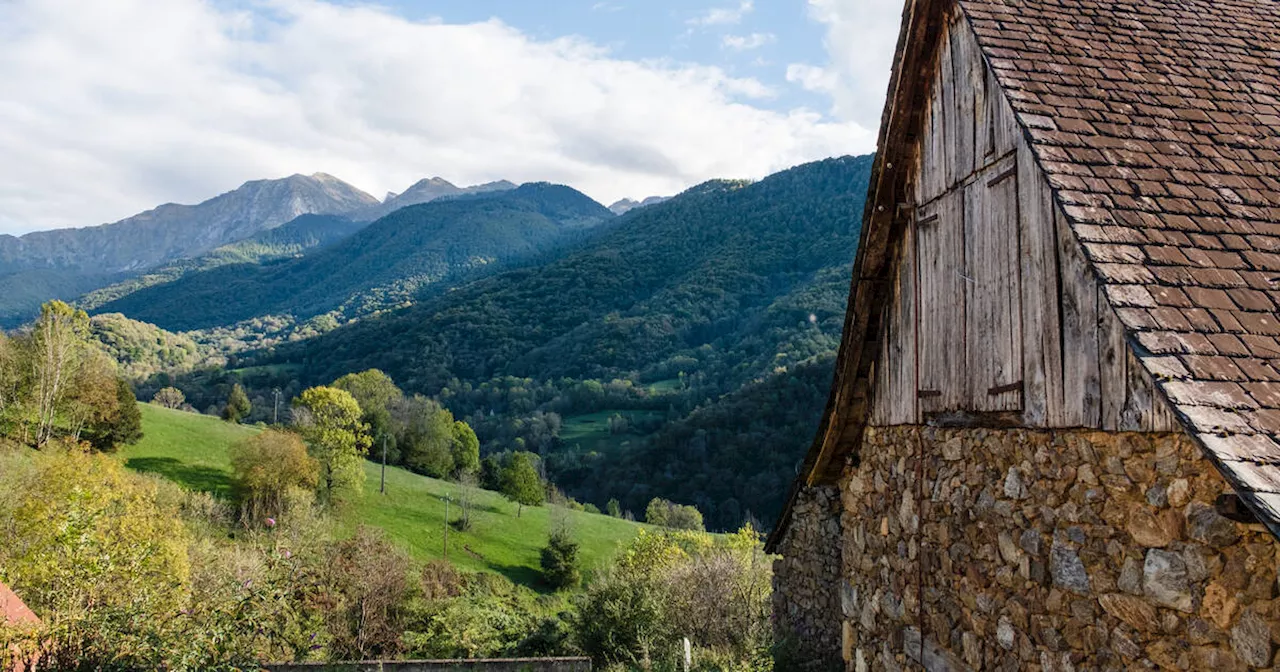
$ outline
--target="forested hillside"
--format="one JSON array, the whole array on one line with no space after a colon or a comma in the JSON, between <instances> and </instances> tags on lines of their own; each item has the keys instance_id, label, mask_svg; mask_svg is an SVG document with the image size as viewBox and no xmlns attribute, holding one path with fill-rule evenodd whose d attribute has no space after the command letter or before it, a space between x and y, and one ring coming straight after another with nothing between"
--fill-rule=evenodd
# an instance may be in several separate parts
<instances>
[{"instance_id":1,"label":"forested hillside","mask_svg":"<svg viewBox=\"0 0 1280 672\"><path fill-rule=\"evenodd\" d=\"M718 181L698 186L664 203L637 210L545 262L504 272L425 298L416 305L242 359L239 364L260 391L275 386L290 390L368 368L380 368L411 391L434 396L475 428L487 453L531 449L545 457L549 477L573 496L601 505L615 497L634 511L655 495L697 505L716 529L732 529L750 514L768 525L814 429L826 395L843 319L852 262L871 157L846 157L804 165L754 183ZM201 389L225 390L235 381L226 373L175 382L202 408Z\"/></svg>"},{"instance_id":2,"label":"forested hillside","mask_svg":"<svg viewBox=\"0 0 1280 672\"><path fill-rule=\"evenodd\" d=\"M169 263L143 274L88 293L77 300L77 305L86 310L94 310L105 304L147 287L172 282L187 274L208 270L232 264L257 264L294 256L315 248L319 248L351 235L368 224L335 215L316 215L306 214L298 217L276 228L261 232L245 239L224 245L202 255Z\"/></svg>"},{"instance_id":3,"label":"forested hillside","mask_svg":"<svg viewBox=\"0 0 1280 672\"><path fill-rule=\"evenodd\" d=\"M843 269L851 264L871 157L846 157L804 165L753 183L720 181L703 184L669 201L635 211L609 231L550 263L485 278L395 313L370 319L276 353L270 360L302 364L304 377L320 380L369 367L381 368L410 389L436 392L455 379L474 383L500 376L610 380L631 377L644 381L678 377L681 372L726 391L754 378L833 350L842 324L848 279Z\"/></svg>"},{"instance_id":4,"label":"forested hillside","mask_svg":"<svg viewBox=\"0 0 1280 672\"><path fill-rule=\"evenodd\" d=\"M300 257L261 265L231 264L181 276L175 281L144 288L97 307L102 312L118 312L173 330L208 329L268 315L287 315L300 319L333 312L337 318L351 318L408 302L424 287L475 268L538 251L613 217L609 210L569 187L545 184L526 184L519 188L458 197L407 207L391 213L344 240Z\"/></svg>"}]
</instances>

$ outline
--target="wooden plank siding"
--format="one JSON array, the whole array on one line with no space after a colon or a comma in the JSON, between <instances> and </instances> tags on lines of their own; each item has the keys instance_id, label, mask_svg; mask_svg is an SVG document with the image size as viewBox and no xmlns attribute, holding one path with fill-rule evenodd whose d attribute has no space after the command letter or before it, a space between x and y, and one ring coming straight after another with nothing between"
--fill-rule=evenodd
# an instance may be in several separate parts
<instances>
[{"instance_id":1,"label":"wooden plank siding","mask_svg":"<svg viewBox=\"0 0 1280 672\"><path fill-rule=\"evenodd\" d=\"M945 414L1014 413L1022 426L1042 428L1088 427L1107 430L1176 431L1179 425L1124 341L1124 329L1105 297L1060 209L1054 204L1051 189L966 22L958 15L948 21L939 37L936 67L916 141L919 160L910 179L913 205L905 234L894 253L891 298L881 309L882 337L875 362L870 425L920 424Z\"/></svg>"}]
</instances>

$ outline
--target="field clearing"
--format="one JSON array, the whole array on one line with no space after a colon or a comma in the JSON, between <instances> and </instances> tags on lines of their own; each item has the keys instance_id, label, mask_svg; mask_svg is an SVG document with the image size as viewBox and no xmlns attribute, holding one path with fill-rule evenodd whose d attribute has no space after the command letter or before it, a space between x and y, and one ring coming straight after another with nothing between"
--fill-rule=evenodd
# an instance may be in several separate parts
<instances>
[{"instance_id":1,"label":"field clearing","mask_svg":"<svg viewBox=\"0 0 1280 672\"><path fill-rule=\"evenodd\" d=\"M465 533L448 528L448 560L464 569L498 572L518 583L538 588L540 549L544 546L554 516L561 516L580 546L584 569L588 571L603 565L617 550L620 543L634 538L643 525L606 516L550 507L526 507L518 517L517 506L497 493L477 489L471 529ZM120 452L129 469L162 475L188 488L229 497L233 486L228 451L232 444L260 430L249 426L231 425L213 417L162 408L151 404L140 404L145 437L135 446L128 446ZM446 496L451 499L449 519L458 518L458 484L424 477L397 467L387 467L387 493L379 494L380 465L366 461L364 495L334 516L338 534L349 535L361 524L378 527L419 561L444 558Z\"/></svg>"}]
</instances>

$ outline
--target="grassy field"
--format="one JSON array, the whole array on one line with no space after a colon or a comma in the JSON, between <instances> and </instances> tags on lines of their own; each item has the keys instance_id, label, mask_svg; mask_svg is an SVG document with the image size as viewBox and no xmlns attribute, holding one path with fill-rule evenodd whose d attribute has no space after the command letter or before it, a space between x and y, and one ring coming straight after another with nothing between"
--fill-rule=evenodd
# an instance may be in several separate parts
<instances>
[{"instance_id":1,"label":"grassy field","mask_svg":"<svg viewBox=\"0 0 1280 672\"><path fill-rule=\"evenodd\" d=\"M496 493L478 490L472 516L472 529L464 533L449 528L448 560L463 568L500 573L519 583L537 588L539 556L554 516L561 516L580 545L584 569L598 568L612 556L620 542L633 538L642 525L597 514L546 507L526 507L518 518L516 505ZM213 417L165 409L149 404L140 404L145 438L121 452L129 468L160 474L187 487L226 496L230 493L231 475L228 457L228 446L258 430L247 426L231 425ZM337 515L338 532L349 535L361 524L378 526L419 560L444 558L445 495L449 495L455 503L450 506L450 519L457 519L457 485L417 475L397 467L387 467L387 494L379 494L380 466L366 462L365 495Z\"/></svg>"},{"instance_id":2,"label":"grassy field","mask_svg":"<svg viewBox=\"0 0 1280 672\"><path fill-rule=\"evenodd\" d=\"M565 446L571 448L577 447L578 452L598 452L607 453L613 450L626 448L632 443L642 439L641 435L631 432L612 434L609 428L609 418L617 413L625 418L637 420L663 416L658 411L612 409L589 414L576 415L563 418L560 437Z\"/></svg>"}]
</instances>

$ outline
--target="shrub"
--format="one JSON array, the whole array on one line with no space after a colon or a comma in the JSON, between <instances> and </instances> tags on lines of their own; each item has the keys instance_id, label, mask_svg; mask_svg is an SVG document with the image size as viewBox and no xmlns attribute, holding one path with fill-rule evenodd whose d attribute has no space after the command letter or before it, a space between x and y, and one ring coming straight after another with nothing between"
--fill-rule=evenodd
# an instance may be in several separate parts
<instances>
[{"instance_id":1,"label":"shrub","mask_svg":"<svg viewBox=\"0 0 1280 672\"><path fill-rule=\"evenodd\" d=\"M579 564L579 546L564 529L551 533L547 546L542 549L540 561L544 581L553 588L558 590L577 586L581 579Z\"/></svg>"},{"instance_id":2,"label":"shrub","mask_svg":"<svg viewBox=\"0 0 1280 672\"><path fill-rule=\"evenodd\" d=\"M282 517L290 511L288 505L297 497L290 497L290 490L297 489L310 491L316 487L319 475L319 463L308 454L307 447L299 436L291 432L268 429L246 439L232 447L230 455L232 467L241 490L243 519L247 523L256 523L268 517Z\"/></svg>"}]
</instances>

